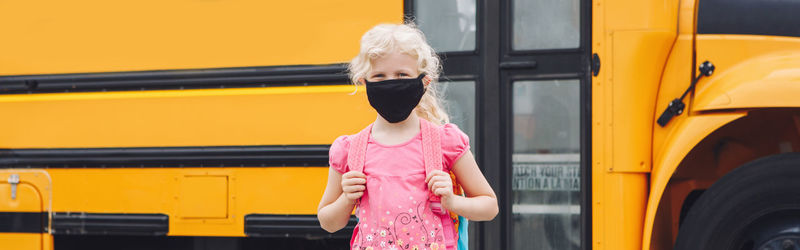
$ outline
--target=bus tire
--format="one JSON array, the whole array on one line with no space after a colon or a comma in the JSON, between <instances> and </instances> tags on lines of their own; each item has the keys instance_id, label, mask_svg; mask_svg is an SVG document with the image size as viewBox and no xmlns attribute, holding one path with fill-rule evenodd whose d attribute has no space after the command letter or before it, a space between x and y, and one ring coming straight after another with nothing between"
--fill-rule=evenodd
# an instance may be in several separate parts
<instances>
[{"instance_id":1,"label":"bus tire","mask_svg":"<svg viewBox=\"0 0 800 250\"><path fill-rule=\"evenodd\" d=\"M689 211L679 230L674 249L682 250L711 249L800 249L800 196L800 153L786 153L763 158L747 163L723 176L701 195Z\"/></svg>"}]
</instances>

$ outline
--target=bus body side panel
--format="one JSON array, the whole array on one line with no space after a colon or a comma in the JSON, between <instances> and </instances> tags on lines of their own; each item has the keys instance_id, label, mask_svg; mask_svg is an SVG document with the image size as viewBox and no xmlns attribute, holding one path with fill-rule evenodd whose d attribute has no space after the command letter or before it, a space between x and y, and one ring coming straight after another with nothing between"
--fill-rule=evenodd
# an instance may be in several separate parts
<instances>
[{"instance_id":1,"label":"bus body side panel","mask_svg":"<svg viewBox=\"0 0 800 250\"><path fill-rule=\"evenodd\" d=\"M647 197L648 177L652 165L651 152L652 127L650 121L656 111L655 105L662 72L677 36L678 1L610 1L594 0L592 4L592 52L600 58L599 75L592 77L591 159L592 233L591 249L638 249L641 245L641 237L620 237L624 235L637 235L641 233Z\"/></svg>"},{"instance_id":2,"label":"bus body side panel","mask_svg":"<svg viewBox=\"0 0 800 250\"><path fill-rule=\"evenodd\" d=\"M206 167L202 168L131 168L47 169L56 181L53 194L59 198L52 209L59 214L73 213L98 214L166 214L169 221L169 229L168 236L211 236L230 237L245 236L245 216L252 214L295 215L316 215L317 204L325 187L328 171L328 167L257 167L248 166L232 168ZM58 233L72 233L62 231Z\"/></svg>"},{"instance_id":3,"label":"bus body side panel","mask_svg":"<svg viewBox=\"0 0 800 250\"><path fill-rule=\"evenodd\" d=\"M111 92L99 93L73 93L0 96L0 112L18 118L0 124L2 131L29 131L24 133L0 133L0 147L9 153L0 163L2 168L47 168L53 179L53 193L58 198L53 204L55 235L109 234L116 235L222 236L245 236L245 216L253 214L295 215L298 223L315 214L327 177L327 147L337 136L355 133L374 119L375 114L367 102L364 89L346 85L326 86ZM91 228L81 222L99 221L113 227ZM265 159L265 163L249 164L247 159ZM305 156L311 163L302 161Z\"/></svg>"},{"instance_id":4,"label":"bus body side panel","mask_svg":"<svg viewBox=\"0 0 800 250\"><path fill-rule=\"evenodd\" d=\"M0 95L0 112L14 118L0 124L0 131L19 131L0 134L0 148L18 149L31 148L89 148L112 147L180 147L203 146L280 145L328 145L339 135L355 133L374 119L374 111L368 104L364 88L357 89L351 85L335 86L285 87L220 89L108 92L20 95Z\"/></svg>"},{"instance_id":5,"label":"bus body side panel","mask_svg":"<svg viewBox=\"0 0 800 250\"><path fill-rule=\"evenodd\" d=\"M0 35L16 38L0 40L0 75L21 75L158 70L342 63L350 60L358 51L359 40L362 34L375 24L385 22L398 23L403 20L403 1L329 1L325 0L277 1L246 0L240 1L195 1L191 0L163 1L111 2L98 0L70 1L47 0L43 1L0 1L0 23L13 24L0 26Z\"/></svg>"}]
</instances>

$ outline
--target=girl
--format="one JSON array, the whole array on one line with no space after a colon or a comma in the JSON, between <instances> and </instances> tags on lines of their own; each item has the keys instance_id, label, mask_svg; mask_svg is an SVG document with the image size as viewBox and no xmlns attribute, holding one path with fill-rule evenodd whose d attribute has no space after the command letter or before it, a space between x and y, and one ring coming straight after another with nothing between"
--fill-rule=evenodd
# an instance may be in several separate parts
<instances>
[{"instance_id":1,"label":"girl","mask_svg":"<svg viewBox=\"0 0 800 250\"><path fill-rule=\"evenodd\" d=\"M323 229L329 232L337 231L346 225L354 208L359 221L351 240L351 249L456 249L456 243L452 221L445 211L452 211L471 220L492 220L498 212L496 196L478 167L469 149L469 138L453 124L448 123L448 116L441 108L434 87L440 68L439 58L425 40L421 31L411 25L380 24L362 35L360 53L349 64L351 82L366 85L369 103L378 113L376 120L363 131L367 137L341 136L334 141L329 151L330 167L327 185L318 208L318 218ZM423 155L423 145L440 145L441 150L435 149L430 152L440 152L441 162L438 170L425 169L428 161ZM358 168L348 156L354 152L351 148L363 144L356 138L363 138L365 158ZM452 170L467 197L454 194L450 173ZM438 131L438 144L424 144L423 140L431 141L422 134L426 131Z\"/></svg>"}]
</instances>

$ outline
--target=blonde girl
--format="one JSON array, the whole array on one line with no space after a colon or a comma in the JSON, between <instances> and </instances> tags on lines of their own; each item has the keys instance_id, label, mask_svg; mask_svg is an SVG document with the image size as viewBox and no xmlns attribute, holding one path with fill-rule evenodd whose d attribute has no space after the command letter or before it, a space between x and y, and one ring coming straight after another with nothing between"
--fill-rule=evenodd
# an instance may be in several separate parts
<instances>
[{"instance_id":1,"label":"blonde girl","mask_svg":"<svg viewBox=\"0 0 800 250\"><path fill-rule=\"evenodd\" d=\"M367 135L363 171L351 170L348 159L352 145L357 144L355 135L341 136L334 141L329 151L330 165L327 185L318 207L318 218L323 229L329 232L338 231L346 225L354 209L359 220L351 240L351 249L456 249L456 242L452 231L453 223L445 211L452 211L472 221L491 220L497 215L498 207L495 194L480 170L470 150L469 139L456 125L448 123L448 116L442 108L434 87L441 69L439 59L419 29L409 24L382 24L374 27L363 35L359 54L349 63L350 77L354 85L366 85L368 100L377 113L376 120L363 131ZM434 128L440 136L442 170L426 171L423 153L423 128ZM464 191L465 196L455 195L449 172L453 172Z\"/></svg>"}]
</instances>

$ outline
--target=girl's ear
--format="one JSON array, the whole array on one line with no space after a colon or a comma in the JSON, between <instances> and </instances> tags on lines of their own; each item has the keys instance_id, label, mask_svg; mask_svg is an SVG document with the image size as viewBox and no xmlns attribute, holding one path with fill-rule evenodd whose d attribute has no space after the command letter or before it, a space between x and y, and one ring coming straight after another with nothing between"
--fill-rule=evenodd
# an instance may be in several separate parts
<instances>
[{"instance_id":1,"label":"girl's ear","mask_svg":"<svg viewBox=\"0 0 800 250\"><path fill-rule=\"evenodd\" d=\"M424 86L426 87L431 84L433 79L432 78L431 76L427 75L425 75L422 80L423 80Z\"/></svg>"}]
</instances>

